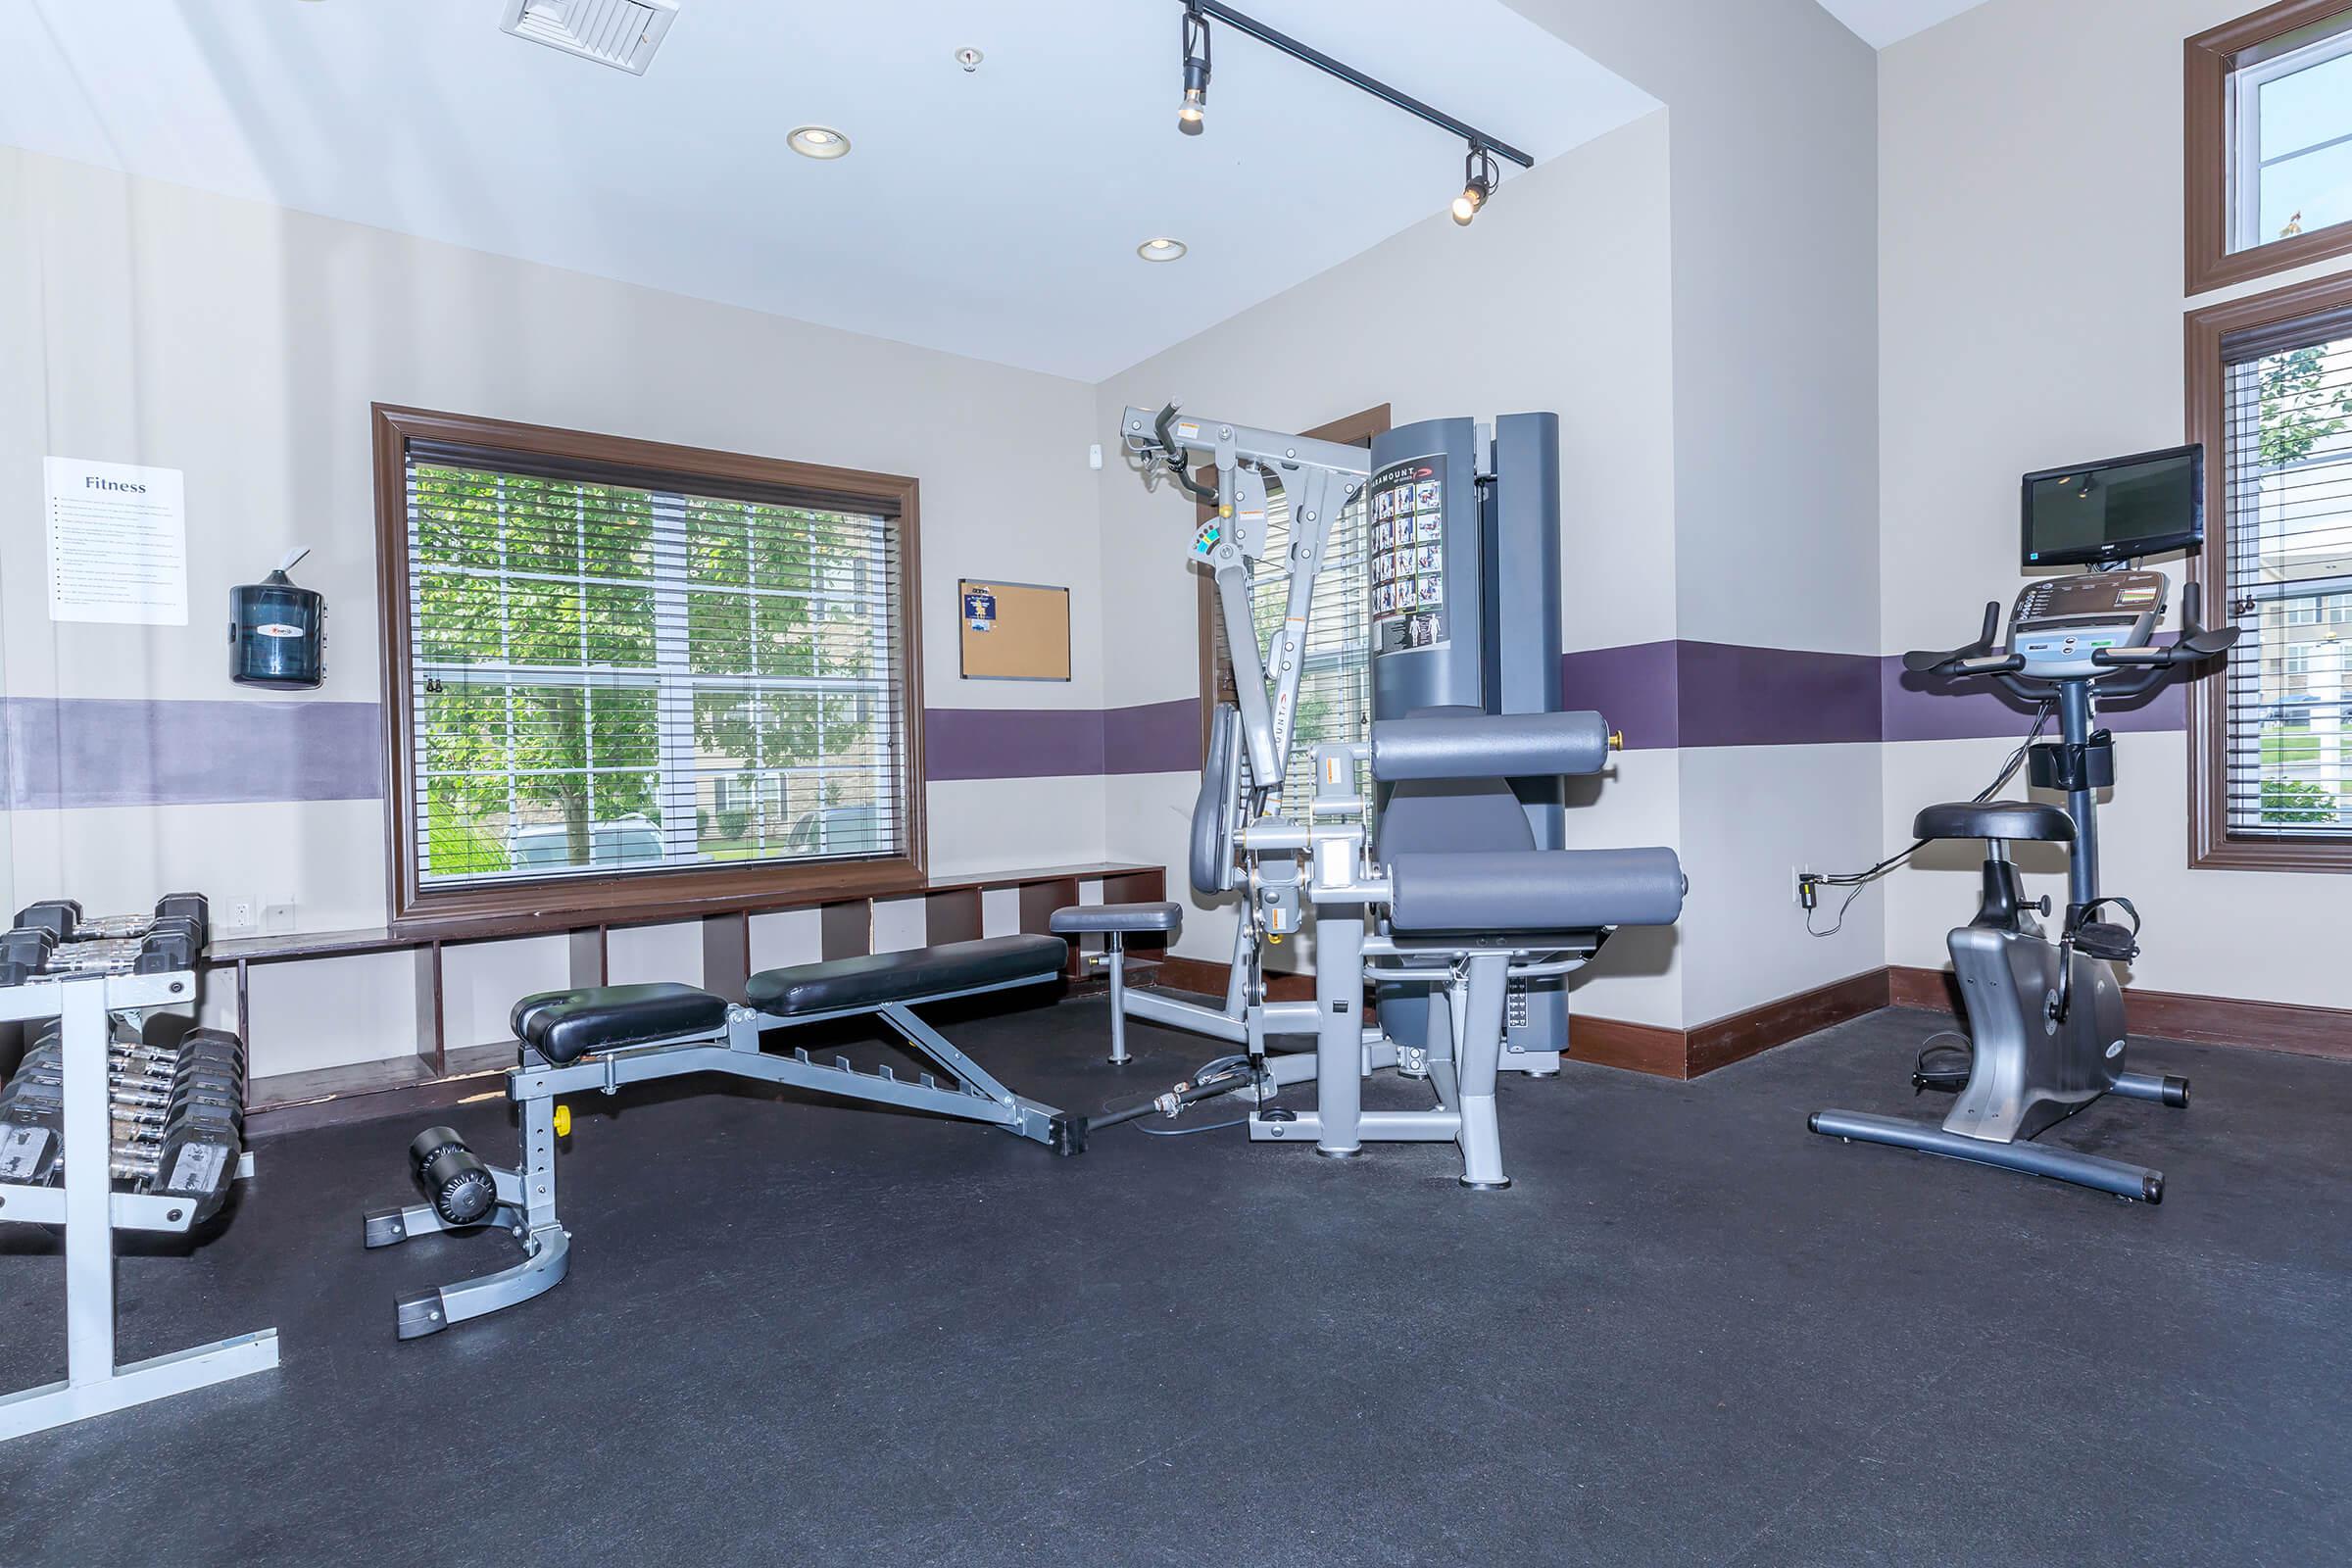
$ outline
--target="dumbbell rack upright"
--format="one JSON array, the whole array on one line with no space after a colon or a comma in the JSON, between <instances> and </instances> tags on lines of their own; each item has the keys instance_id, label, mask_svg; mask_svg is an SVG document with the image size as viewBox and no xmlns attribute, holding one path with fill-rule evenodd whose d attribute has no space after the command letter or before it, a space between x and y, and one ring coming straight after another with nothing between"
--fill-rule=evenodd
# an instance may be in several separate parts
<instances>
[{"instance_id":1,"label":"dumbbell rack upright","mask_svg":"<svg viewBox=\"0 0 2352 1568\"><path fill-rule=\"evenodd\" d=\"M190 1004L196 997L196 975L182 970L171 973L71 974L41 977L0 989L0 1022L60 1020L63 1060L63 1183L51 1186L0 1184L0 1221L65 1226L69 1374L65 1380L0 1397L0 1442L274 1368L279 1359L275 1329L244 1334L121 1367L115 1360L115 1230L185 1233L194 1221L194 1203L183 1198L113 1191L108 1055L113 1013ZM239 1179L252 1175L250 1152L240 1157Z\"/></svg>"}]
</instances>

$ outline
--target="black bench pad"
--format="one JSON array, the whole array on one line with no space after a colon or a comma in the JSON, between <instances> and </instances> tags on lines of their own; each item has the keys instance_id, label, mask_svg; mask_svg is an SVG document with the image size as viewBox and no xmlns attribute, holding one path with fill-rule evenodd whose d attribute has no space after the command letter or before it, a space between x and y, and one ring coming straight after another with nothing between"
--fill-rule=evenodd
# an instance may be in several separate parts
<instances>
[{"instance_id":1,"label":"black bench pad","mask_svg":"<svg viewBox=\"0 0 2352 1568\"><path fill-rule=\"evenodd\" d=\"M516 1003L510 1017L515 1036L552 1062L564 1065L593 1053L682 1036L722 1031L728 1006L722 998L692 986L667 982L571 989L528 996Z\"/></svg>"},{"instance_id":2,"label":"black bench pad","mask_svg":"<svg viewBox=\"0 0 2352 1568\"><path fill-rule=\"evenodd\" d=\"M1027 933L770 969L751 976L745 989L748 1002L771 1017L877 1007L896 1003L916 1003L938 996L1022 980L1046 980L1062 973L1070 951L1062 938Z\"/></svg>"},{"instance_id":3,"label":"black bench pad","mask_svg":"<svg viewBox=\"0 0 2352 1568\"><path fill-rule=\"evenodd\" d=\"M1062 906L1054 911L1049 922L1052 932L1062 934L1102 933L1165 933L1173 935L1181 930L1183 906L1171 901Z\"/></svg>"}]
</instances>

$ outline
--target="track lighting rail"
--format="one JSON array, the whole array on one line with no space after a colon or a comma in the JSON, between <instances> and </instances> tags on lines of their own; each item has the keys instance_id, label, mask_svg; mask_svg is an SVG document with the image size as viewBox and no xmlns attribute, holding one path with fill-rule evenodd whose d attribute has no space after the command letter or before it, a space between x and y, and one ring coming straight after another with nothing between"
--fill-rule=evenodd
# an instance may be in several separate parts
<instances>
[{"instance_id":1,"label":"track lighting rail","mask_svg":"<svg viewBox=\"0 0 2352 1568\"><path fill-rule=\"evenodd\" d=\"M1423 102L1256 20L1218 0L1185 0L1188 14L1219 21L1272 47L1465 140L1475 150L1483 150L1532 170L1534 159L1522 150Z\"/></svg>"}]
</instances>

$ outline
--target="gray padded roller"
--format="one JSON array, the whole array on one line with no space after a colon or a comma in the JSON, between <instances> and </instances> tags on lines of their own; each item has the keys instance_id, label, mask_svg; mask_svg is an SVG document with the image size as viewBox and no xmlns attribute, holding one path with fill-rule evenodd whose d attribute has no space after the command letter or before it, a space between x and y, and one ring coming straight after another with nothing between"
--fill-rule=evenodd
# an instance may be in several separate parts
<instances>
[{"instance_id":1,"label":"gray padded roller","mask_svg":"<svg viewBox=\"0 0 2352 1568\"><path fill-rule=\"evenodd\" d=\"M1397 855L1388 863L1394 891L1393 924L1400 932L1535 932L1580 930L1625 925L1666 925L1678 920L1684 900L1684 879L1676 854L1667 848Z\"/></svg>"},{"instance_id":2,"label":"gray padded roller","mask_svg":"<svg viewBox=\"0 0 2352 1568\"><path fill-rule=\"evenodd\" d=\"M1526 778L1595 773L1605 766L1609 752L1607 723L1597 711L1421 718L1376 721L1371 727L1372 774L1379 782L1477 778Z\"/></svg>"}]
</instances>

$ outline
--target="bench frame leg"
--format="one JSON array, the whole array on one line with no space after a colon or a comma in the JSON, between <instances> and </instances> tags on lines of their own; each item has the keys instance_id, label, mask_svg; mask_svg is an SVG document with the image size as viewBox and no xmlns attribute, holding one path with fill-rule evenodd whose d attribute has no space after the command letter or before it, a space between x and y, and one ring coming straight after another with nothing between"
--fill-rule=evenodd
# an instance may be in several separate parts
<instances>
[{"instance_id":1,"label":"bench frame leg","mask_svg":"<svg viewBox=\"0 0 2352 1568\"><path fill-rule=\"evenodd\" d=\"M721 1030L621 1049L558 1066L525 1047L518 1065L508 1073L507 1093L516 1107L521 1150L517 1168L491 1167L497 1204L479 1226L453 1228L427 1202L375 1210L365 1215L364 1242L370 1249L393 1246L420 1235L494 1227L505 1231L523 1250L522 1261L490 1275L405 1295L397 1300L396 1325L399 1339L420 1338L530 1299L560 1284L567 1275L571 1238L559 1218L555 1102L563 1095L595 1091L612 1095L623 1085L706 1072L982 1123L1071 1155L1085 1149L1086 1120L1016 1094L924 1021L905 1003L782 1018L735 1005ZM806 1050L783 1054L761 1050L761 1030L869 1013L878 1017L909 1047L955 1080L951 1086L926 1073L910 1083L885 1066L871 1073L855 1069L845 1056L829 1064L813 1061ZM988 985L954 996L1007 988Z\"/></svg>"},{"instance_id":2,"label":"bench frame leg","mask_svg":"<svg viewBox=\"0 0 2352 1568\"><path fill-rule=\"evenodd\" d=\"M1126 992L1124 969L1124 934L1117 931L1106 932L1104 958L1108 990L1111 1049L1108 1060L1115 1065L1126 1065L1130 1059L1126 1045L1125 1026Z\"/></svg>"},{"instance_id":3,"label":"bench frame leg","mask_svg":"<svg viewBox=\"0 0 2352 1568\"><path fill-rule=\"evenodd\" d=\"M497 1206L478 1228L496 1227L508 1233L522 1247L523 1261L489 1275L405 1295L396 1300L396 1335L401 1340L419 1338L535 1298L562 1282L568 1270L570 1237L558 1218L553 1095L519 1101L520 1169L491 1167L497 1194ZM428 1202L370 1212L365 1219L365 1246L371 1249L395 1245L421 1234L455 1232ZM525 1068L510 1073L511 1089Z\"/></svg>"}]
</instances>

